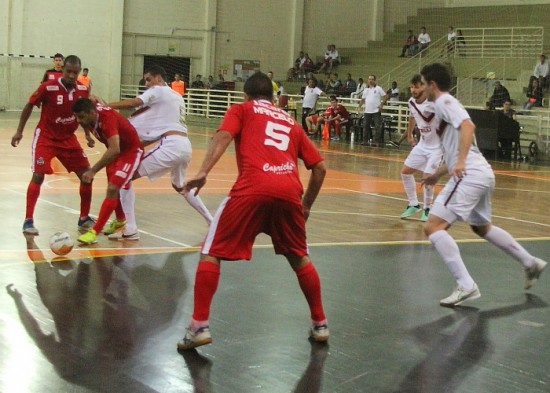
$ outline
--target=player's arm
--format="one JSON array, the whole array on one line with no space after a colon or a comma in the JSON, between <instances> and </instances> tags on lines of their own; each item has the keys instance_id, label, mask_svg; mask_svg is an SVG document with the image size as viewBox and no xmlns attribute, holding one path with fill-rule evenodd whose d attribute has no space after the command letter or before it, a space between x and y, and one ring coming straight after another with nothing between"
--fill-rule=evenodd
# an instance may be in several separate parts
<instances>
[{"instance_id":1,"label":"player's arm","mask_svg":"<svg viewBox=\"0 0 550 393\"><path fill-rule=\"evenodd\" d=\"M431 185L436 185L439 180L448 170L445 162L442 162L434 174L430 175L427 177L422 179L421 184L422 186L426 185L430 186Z\"/></svg>"},{"instance_id":2,"label":"player's arm","mask_svg":"<svg viewBox=\"0 0 550 393\"><path fill-rule=\"evenodd\" d=\"M308 184L307 188L302 199L302 205L305 218L307 220L309 216L311 208L318 195L325 178L326 172L326 167L324 161L320 161L311 168L311 173Z\"/></svg>"},{"instance_id":3,"label":"player's arm","mask_svg":"<svg viewBox=\"0 0 550 393\"><path fill-rule=\"evenodd\" d=\"M475 126L473 122L469 119L464 119L460 125L459 130L460 128L459 150L457 160L455 166L451 170L450 174L457 177L461 178L465 173L465 163L466 157L472 144L475 130Z\"/></svg>"},{"instance_id":4,"label":"player's arm","mask_svg":"<svg viewBox=\"0 0 550 393\"><path fill-rule=\"evenodd\" d=\"M386 103L389 97L388 94L385 94L385 95L381 97L381 102L379 106L379 110L381 111L383 107Z\"/></svg>"},{"instance_id":5,"label":"player's arm","mask_svg":"<svg viewBox=\"0 0 550 393\"><path fill-rule=\"evenodd\" d=\"M415 141L413 133L414 128L416 124L416 122L414 116L410 115L408 121L406 132L407 138L407 140L410 146L414 146L415 145Z\"/></svg>"},{"instance_id":6,"label":"player's arm","mask_svg":"<svg viewBox=\"0 0 550 393\"><path fill-rule=\"evenodd\" d=\"M83 174L82 179L84 183L90 183L93 179L96 173L105 167L115 159L120 153L120 139L118 134L115 134L107 139L107 149L99 160L88 170Z\"/></svg>"},{"instance_id":7,"label":"player's arm","mask_svg":"<svg viewBox=\"0 0 550 393\"><path fill-rule=\"evenodd\" d=\"M17 147L23 136L23 131L26 124L29 118L32 113L34 104L28 102L23 109L21 113L19 123L16 132L12 137L11 144L13 147Z\"/></svg>"},{"instance_id":8,"label":"player's arm","mask_svg":"<svg viewBox=\"0 0 550 393\"><path fill-rule=\"evenodd\" d=\"M184 184L184 191L188 192L196 188L195 195L197 195L202 187L206 184L206 178L208 174L223 154L233 139L233 136L227 131L219 130L213 137L200 168L196 175Z\"/></svg>"},{"instance_id":9,"label":"player's arm","mask_svg":"<svg viewBox=\"0 0 550 393\"><path fill-rule=\"evenodd\" d=\"M138 97L134 97L136 98L131 98L125 99L121 101L108 103L109 104L105 104L113 109L130 109L138 107L143 105L144 103L142 99Z\"/></svg>"}]
</instances>

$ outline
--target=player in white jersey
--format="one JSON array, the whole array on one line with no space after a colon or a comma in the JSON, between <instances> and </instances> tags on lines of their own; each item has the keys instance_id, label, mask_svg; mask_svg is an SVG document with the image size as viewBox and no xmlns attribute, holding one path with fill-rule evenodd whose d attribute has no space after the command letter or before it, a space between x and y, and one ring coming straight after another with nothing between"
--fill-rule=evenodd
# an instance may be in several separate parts
<instances>
[{"instance_id":1,"label":"player in white jersey","mask_svg":"<svg viewBox=\"0 0 550 393\"><path fill-rule=\"evenodd\" d=\"M467 112L459 101L448 93L451 82L450 73L446 66L437 63L424 66L421 72L422 79L428 99L435 101L435 112L441 123L437 131L441 138L444 164L432 175L426 178L423 183L430 185L436 184L440 177L447 171L451 177L436 199L425 226L425 232L453 275L458 285L451 295L441 300L439 305L453 307L465 301L480 297L480 290L470 275L463 261L457 244L446 230L456 221L467 221L476 234L503 250L519 262L525 270L526 276L525 289L529 289L538 278L546 266L546 262L530 254L507 232L491 223L491 197L495 184L495 177L491 167L477 148L474 135L475 126Z\"/></svg>"},{"instance_id":2,"label":"player in white jersey","mask_svg":"<svg viewBox=\"0 0 550 393\"><path fill-rule=\"evenodd\" d=\"M132 115L129 120L136 129L144 146L155 144L152 148L147 150L133 178L134 180L146 175L152 182L170 171L172 187L179 193L184 196L188 203L204 217L209 225L212 220L212 216L200 198L192 193L187 193L183 188L185 181L186 170L191 158L192 149L191 144L187 136L187 129L185 121L186 109L183 97L166 85L166 72L161 66L152 66L144 74L145 85L147 89L138 97L107 104L110 108L119 109L139 108ZM120 198L126 217L126 222L120 222L115 219L104 232L112 240L138 240L139 236L134 212L135 196L134 190L131 186L129 189L121 189ZM124 230L116 232L120 227Z\"/></svg>"},{"instance_id":3,"label":"player in white jersey","mask_svg":"<svg viewBox=\"0 0 550 393\"><path fill-rule=\"evenodd\" d=\"M424 179L434 173L440 164L442 155L439 136L436 131L439 122L435 114L434 103L428 100L424 91L424 86L421 82L421 75L417 74L411 80L410 90L412 96L408 102L410 113L407 129L407 138L409 145L414 146L404 163L401 172L402 183L408 199L408 205L400 217L401 219L408 218L420 210L416 189L416 184L413 173L422 170ZM434 192L432 185L424 185L423 200L422 221L427 221L430 209L432 205ZM421 133L417 144L413 134L415 125Z\"/></svg>"}]
</instances>

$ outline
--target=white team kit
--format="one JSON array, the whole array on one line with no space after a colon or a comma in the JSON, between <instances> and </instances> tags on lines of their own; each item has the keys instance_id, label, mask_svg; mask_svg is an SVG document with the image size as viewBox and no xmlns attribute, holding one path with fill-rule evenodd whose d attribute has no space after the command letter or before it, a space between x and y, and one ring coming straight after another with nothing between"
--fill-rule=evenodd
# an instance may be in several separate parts
<instances>
[{"instance_id":1,"label":"white team kit","mask_svg":"<svg viewBox=\"0 0 550 393\"><path fill-rule=\"evenodd\" d=\"M489 224L491 220L491 198L495 183L495 178L492 168L476 146L474 134L474 140L465 160L465 175L461 178L451 177L437 197L431 212L451 224L457 220L466 221L472 225L479 226ZM462 122L470 117L468 113L456 98L447 93L442 93L435 102L435 112L441 123L438 132L440 136L443 149L443 158L447 166L449 173L456 163L459 149L460 133L459 129Z\"/></svg>"},{"instance_id":2,"label":"white team kit","mask_svg":"<svg viewBox=\"0 0 550 393\"><path fill-rule=\"evenodd\" d=\"M421 135L419 142L414 146L404 163L408 167L430 174L434 174L440 164L442 155L441 144L440 138L437 134L437 128L439 125L439 119L435 113L435 104L427 99L418 104L415 99L411 97L408 102L410 115L413 116Z\"/></svg>"},{"instance_id":3,"label":"white team kit","mask_svg":"<svg viewBox=\"0 0 550 393\"><path fill-rule=\"evenodd\" d=\"M159 141L154 147L146 152L138 170L139 174L147 177L153 181L170 171L172 184L178 187L183 187L187 167L190 161L192 152L191 144L187 136L187 128L185 122L186 107L183 97L168 86L152 86L138 97L143 101L143 106L132 115L129 120L136 129L141 140L147 142Z\"/></svg>"}]
</instances>

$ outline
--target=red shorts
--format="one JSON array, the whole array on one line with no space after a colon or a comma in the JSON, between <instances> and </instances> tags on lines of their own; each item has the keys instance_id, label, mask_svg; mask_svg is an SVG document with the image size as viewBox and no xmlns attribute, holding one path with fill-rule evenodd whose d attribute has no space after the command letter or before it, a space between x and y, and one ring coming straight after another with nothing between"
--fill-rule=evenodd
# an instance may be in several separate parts
<instances>
[{"instance_id":1,"label":"red shorts","mask_svg":"<svg viewBox=\"0 0 550 393\"><path fill-rule=\"evenodd\" d=\"M251 259L253 246L256 236L260 233L265 233L271 237L276 254L293 254L299 256L309 255L306 239L305 220L301 204L269 196L257 195L245 196L227 197L220 206L209 229L201 253L209 255L224 260L232 260Z\"/></svg>"},{"instance_id":2,"label":"red shorts","mask_svg":"<svg viewBox=\"0 0 550 393\"><path fill-rule=\"evenodd\" d=\"M132 151L121 154L112 162L106 167L107 178L109 183L117 186L121 188L127 185L132 179L134 173L140 164L143 153L142 149L139 148Z\"/></svg>"},{"instance_id":3,"label":"red shorts","mask_svg":"<svg viewBox=\"0 0 550 393\"><path fill-rule=\"evenodd\" d=\"M33 173L53 174L54 172L51 166L51 161L55 156L69 172L80 172L90 167L87 157L77 139L74 135L67 139L60 141L55 141L40 135L41 131L38 127L35 131L32 147L32 163L31 168Z\"/></svg>"}]
</instances>

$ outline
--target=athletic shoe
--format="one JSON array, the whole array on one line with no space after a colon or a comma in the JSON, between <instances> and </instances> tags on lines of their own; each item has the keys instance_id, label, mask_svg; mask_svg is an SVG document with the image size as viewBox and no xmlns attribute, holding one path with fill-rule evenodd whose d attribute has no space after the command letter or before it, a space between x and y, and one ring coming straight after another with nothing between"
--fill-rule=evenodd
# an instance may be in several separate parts
<instances>
[{"instance_id":1,"label":"athletic shoe","mask_svg":"<svg viewBox=\"0 0 550 393\"><path fill-rule=\"evenodd\" d=\"M124 231L119 231L108 235L108 239L111 240L139 240L140 236L138 232L136 231L135 233L131 234L125 234Z\"/></svg>"},{"instance_id":2,"label":"athletic shoe","mask_svg":"<svg viewBox=\"0 0 550 393\"><path fill-rule=\"evenodd\" d=\"M76 240L85 245L90 245L96 243L97 243L97 234L95 230L94 229L90 229L76 239Z\"/></svg>"},{"instance_id":3,"label":"athletic shoe","mask_svg":"<svg viewBox=\"0 0 550 393\"><path fill-rule=\"evenodd\" d=\"M481 295L479 289L475 283L473 289L467 290L459 286L453 291L451 295L444 299L440 300L440 305L446 307L453 307L461 304L462 302L479 298Z\"/></svg>"},{"instance_id":4,"label":"athletic shoe","mask_svg":"<svg viewBox=\"0 0 550 393\"><path fill-rule=\"evenodd\" d=\"M87 216L83 218L78 220L78 230L82 232L85 232L92 228L95 223L95 220L89 216Z\"/></svg>"},{"instance_id":5,"label":"athletic shoe","mask_svg":"<svg viewBox=\"0 0 550 393\"><path fill-rule=\"evenodd\" d=\"M426 222L427 221L430 209L428 208L427 208L423 210L420 220L424 222Z\"/></svg>"},{"instance_id":6,"label":"athletic shoe","mask_svg":"<svg viewBox=\"0 0 550 393\"><path fill-rule=\"evenodd\" d=\"M205 326L200 328L193 332L191 328L192 327L188 327L184 336L177 344L178 350L189 350L212 342L212 338L209 330L209 326Z\"/></svg>"},{"instance_id":7,"label":"athletic shoe","mask_svg":"<svg viewBox=\"0 0 550 393\"><path fill-rule=\"evenodd\" d=\"M320 342L324 342L328 341L329 337L329 331L328 326L327 324L317 325L313 324L310 328L309 332L309 336L313 341Z\"/></svg>"},{"instance_id":8,"label":"athletic shoe","mask_svg":"<svg viewBox=\"0 0 550 393\"><path fill-rule=\"evenodd\" d=\"M525 289L530 289L540 276L548 263L538 258L535 258L533 266L525 270L526 274Z\"/></svg>"},{"instance_id":9,"label":"athletic shoe","mask_svg":"<svg viewBox=\"0 0 550 393\"><path fill-rule=\"evenodd\" d=\"M122 228L126 225L126 220L120 220L114 219L116 220L111 221L107 228L103 230L103 234L106 235L110 235L114 233L118 230Z\"/></svg>"},{"instance_id":10,"label":"athletic shoe","mask_svg":"<svg viewBox=\"0 0 550 393\"><path fill-rule=\"evenodd\" d=\"M415 205L417 206L407 206L407 207L401 215L400 218L402 219L407 218L411 216L417 212L421 210L419 205Z\"/></svg>"},{"instance_id":11,"label":"athletic shoe","mask_svg":"<svg viewBox=\"0 0 550 393\"><path fill-rule=\"evenodd\" d=\"M33 219L25 219L24 222L22 231L24 234L33 235L37 236L39 233L38 229L34 227L34 224Z\"/></svg>"},{"instance_id":12,"label":"athletic shoe","mask_svg":"<svg viewBox=\"0 0 550 393\"><path fill-rule=\"evenodd\" d=\"M333 141L338 141L341 139L337 136L333 136L335 137L331 137L330 140Z\"/></svg>"}]
</instances>

